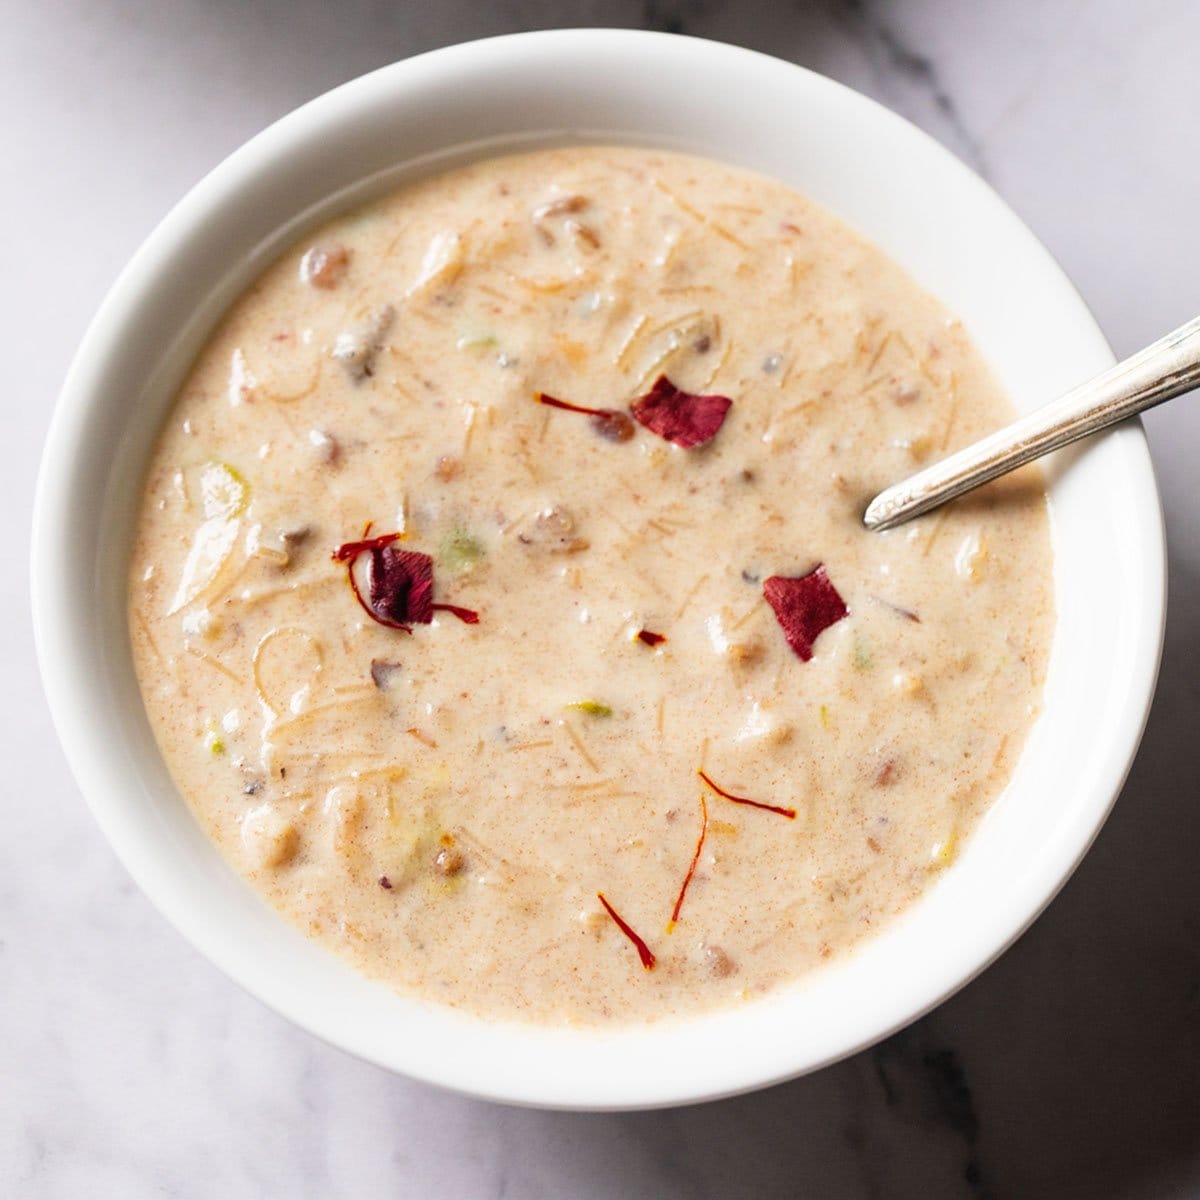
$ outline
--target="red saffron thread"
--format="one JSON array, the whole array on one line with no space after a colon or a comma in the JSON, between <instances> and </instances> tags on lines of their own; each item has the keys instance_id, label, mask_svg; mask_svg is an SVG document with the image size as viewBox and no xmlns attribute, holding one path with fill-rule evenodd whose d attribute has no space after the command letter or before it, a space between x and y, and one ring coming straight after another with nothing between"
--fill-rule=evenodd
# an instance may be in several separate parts
<instances>
[{"instance_id":1,"label":"red saffron thread","mask_svg":"<svg viewBox=\"0 0 1200 1200\"><path fill-rule=\"evenodd\" d=\"M541 404L569 411L595 416L603 416L614 410L609 410L580 406L554 397L544 392L535 392L535 399Z\"/></svg>"},{"instance_id":2,"label":"red saffron thread","mask_svg":"<svg viewBox=\"0 0 1200 1200\"><path fill-rule=\"evenodd\" d=\"M700 797L702 820L700 832L693 858L685 877L676 901L668 927L670 933L679 919L681 911L688 888L696 871L706 836L708 820L707 804L702 791Z\"/></svg>"},{"instance_id":3,"label":"red saffron thread","mask_svg":"<svg viewBox=\"0 0 1200 1200\"><path fill-rule=\"evenodd\" d=\"M480 618L477 611L450 604L434 603L430 607L436 611L448 611L467 624L477 624Z\"/></svg>"},{"instance_id":4,"label":"red saffron thread","mask_svg":"<svg viewBox=\"0 0 1200 1200\"><path fill-rule=\"evenodd\" d=\"M636 639L648 646L655 647L667 641L666 636L652 631L643 629L636 634Z\"/></svg>"},{"instance_id":5,"label":"red saffron thread","mask_svg":"<svg viewBox=\"0 0 1200 1200\"><path fill-rule=\"evenodd\" d=\"M767 804L751 799L734 795L719 787L702 769L697 772L701 779L714 791L719 795L735 803L751 806L778 814L794 820L796 816L795 809Z\"/></svg>"},{"instance_id":6,"label":"red saffron thread","mask_svg":"<svg viewBox=\"0 0 1200 1200\"><path fill-rule=\"evenodd\" d=\"M608 441L623 442L630 440L635 432L634 420L624 411L613 409L603 409L580 406L557 398L541 391L534 393L534 399L544 405L590 416L594 430Z\"/></svg>"},{"instance_id":7,"label":"red saffron thread","mask_svg":"<svg viewBox=\"0 0 1200 1200\"><path fill-rule=\"evenodd\" d=\"M352 561L360 554L367 551L383 548L404 537L401 533L395 532L357 541L347 542L334 549L331 556L333 560L339 562ZM364 532L369 531L371 523L367 524Z\"/></svg>"},{"instance_id":8,"label":"red saffron thread","mask_svg":"<svg viewBox=\"0 0 1200 1200\"><path fill-rule=\"evenodd\" d=\"M655 957L641 937L627 924L606 899L603 894L598 892L597 897L611 918L636 948L643 967L648 970L654 967L656 961Z\"/></svg>"}]
</instances>

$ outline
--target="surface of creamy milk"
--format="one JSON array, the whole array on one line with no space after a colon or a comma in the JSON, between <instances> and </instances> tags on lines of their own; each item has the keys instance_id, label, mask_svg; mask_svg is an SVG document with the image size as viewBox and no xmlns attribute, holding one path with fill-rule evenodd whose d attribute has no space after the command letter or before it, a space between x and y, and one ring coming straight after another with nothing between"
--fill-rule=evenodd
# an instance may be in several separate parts
<instances>
[{"instance_id":1,"label":"surface of creamy milk","mask_svg":"<svg viewBox=\"0 0 1200 1200\"><path fill-rule=\"evenodd\" d=\"M740 1003L795 979L877 931L940 876L1007 781L1039 704L1053 625L1049 535L1040 475L1027 470L892 533L866 533L860 511L878 489L1009 419L1010 408L956 320L859 234L779 183L704 160L640 149L577 147L493 159L415 184L331 223L286 253L231 310L194 366L153 454L130 574L130 631L148 715L181 792L231 865L304 931L400 989L491 1016L549 1023L639 1021ZM442 608L407 632L374 621L351 589L371 557L334 561L337 546L396 532L395 549L432 556L433 600L478 613L475 625ZM730 398L726 420L708 444L684 449L636 422L615 439L589 416L537 402L536 393L622 414L662 376L682 391ZM816 636L809 662L793 651L763 591L768 577L803 577L820 564L850 612Z\"/></svg>"}]
</instances>

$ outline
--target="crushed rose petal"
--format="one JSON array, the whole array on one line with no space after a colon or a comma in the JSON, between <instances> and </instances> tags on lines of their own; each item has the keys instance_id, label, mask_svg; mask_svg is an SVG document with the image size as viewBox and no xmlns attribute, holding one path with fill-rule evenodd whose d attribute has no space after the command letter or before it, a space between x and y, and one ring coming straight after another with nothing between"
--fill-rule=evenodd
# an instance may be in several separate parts
<instances>
[{"instance_id":1,"label":"crushed rose petal","mask_svg":"<svg viewBox=\"0 0 1200 1200\"><path fill-rule=\"evenodd\" d=\"M471 610L448 604L435 604L432 600L433 589L432 556L420 552L399 549L393 544L401 537L398 532L343 544L333 551L332 559L347 564L349 582L361 607L378 623L410 633L412 624L430 624L434 611L449 611L467 624L478 623L478 614ZM367 573L368 595L364 597L354 570L358 556L370 554Z\"/></svg>"},{"instance_id":2,"label":"crushed rose petal","mask_svg":"<svg viewBox=\"0 0 1200 1200\"><path fill-rule=\"evenodd\" d=\"M659 436L684 448L693 448L709 442L719 431L732 404L731 398L718 395L698 395L685 392L675 387L665 375L660 375L648 393L634 402L631 408L634 419Z\"/></svg>"},{"instance_id":3,"label":"crushed rose petal","mask_svg":"<svg viewBox=\"0 0 1200 1200\"><path fill-rule=\"evenodd\" d=\"M431 556L420 552L398 549L394 544L371 549L368 574L370 611L395 623L431 623L433 609L432 604L433 582Z\"/></svg>"},{"instance_id":4,"label":"crushed rose petal","mask_svg":"<svg viewBox=\"0 0 1200 1200\"><path fill-rule=\"evenodd\" d=\"M813 645L820 633L848 615L848 608L827 575L823 563L804 576L794 578L773 576L763 582L763 595L772 608L790 646L803 661L809 661L813 655Z\"/></svg>"}]
</instances>

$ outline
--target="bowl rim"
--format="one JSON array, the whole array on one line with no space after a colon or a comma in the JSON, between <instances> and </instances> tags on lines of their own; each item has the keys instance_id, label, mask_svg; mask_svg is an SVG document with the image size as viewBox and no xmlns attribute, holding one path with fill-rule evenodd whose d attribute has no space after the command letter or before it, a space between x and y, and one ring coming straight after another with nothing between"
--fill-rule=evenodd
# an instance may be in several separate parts
<instances>
[{"instance_id":1,"label":"bowl rim","mask_svg":"<svg viewBox=\"0 0 1200 1200\"><path fill-rule=\"evenodd\" d=\"M74 358L51 420L37 483L31 557L31 589L38 662L56 730L81 791L120 860L144 892L181 933L236 982L292 1021L334 1045L415 1078L485 1098L535 1106L597 1110L647 1108L719 1098L781 1082L846 1057L916 1019L964 986L1018 938L1063 886L1103 825L1133 761L1153 696L1165 622L1166 555L1162 513L1147 445L1139 423L1130 423L1102 438L1124 469L1143 557L1142 616L1127 668L1119 737L1104 748L1096 771L1099 796L1064 839L1054 866L1027 887L1019 904L988 929L973 953L922 985L909 982L898 988L889 1019L833 1037L823 1053L796 1057L751 1054L718 1070L682 1070L668 1078L556 1080L552 1070L513 1075L514 1058L507 1058L508 1075L492 1066L482 1075L461 1064L439 1065L413 1047L381 1049L371 1034L352 1029L336 1011L315 1009L277 987L268 966L256 973L194 910L193 882L173 884L146 856L112 783L138 768L107 744L88 708L106 699L105 680L87 680L82 701L77 651L84 648L67 595L72 580L61 540L71 527L70 480L87 458L89 426L100 380L112 356L121 354L124 329L181 244L216 206L236 204L238 191L333 117L345 121L388 102L400 87L446 88L465 75L481 76L498 63L535 65L602 54L653 58L660 63L798 80L922 151L1020 237L1068 309L1099 370L1113 358L1085 304L1044 247L989 186L926 134L867 97L795 64L720 42L630 30L553 30L509 35L446 47L391 64L335 88L277 121L229 156L183 198L144 242L110 289ZM526 1036L499 1022L502 1036L571 1059L574 1035L540 1029ZM598 1035L591 1053L598 1059L619 1042L638 1042L637 1030ZM733 1037L740 1036L738 1020L708 1013L698 1021ZM417 1008L407 1014L438 1029L441 1017Z\"/></svg>"}]
</instances>

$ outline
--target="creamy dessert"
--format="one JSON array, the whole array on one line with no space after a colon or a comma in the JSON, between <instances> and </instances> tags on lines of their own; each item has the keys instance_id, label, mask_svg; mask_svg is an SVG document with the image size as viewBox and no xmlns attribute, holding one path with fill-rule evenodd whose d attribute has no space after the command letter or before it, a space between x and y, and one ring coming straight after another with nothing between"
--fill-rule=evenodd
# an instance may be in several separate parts
<instances>
[{"instance_id":1,"label":"creamy dessert","mask_svg":"<svg viewBox=\"0 0 1200 1200\"><path fill-rule=\"evenodd\" d=\"M231 309L194 366L155 447L129 579L130 634L149 719L179 788L229 863L303 930L404 991L494 1017L596 1023L679 1015L744 1001L799 977L882 927L946 869L1007 780L1038 706L1052 628L1049 539L1040 476L1026 472L890 534L866 533L860 511L874 491L1009 418L1009 407L958 323L881 252L820 208L776 182L705 160L645 150L580 146L488 160L419 182L331 223L285 254Z\"/></svg>"}]
</instances>

